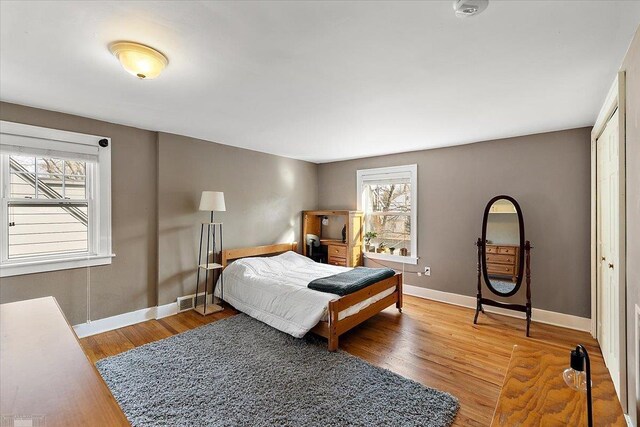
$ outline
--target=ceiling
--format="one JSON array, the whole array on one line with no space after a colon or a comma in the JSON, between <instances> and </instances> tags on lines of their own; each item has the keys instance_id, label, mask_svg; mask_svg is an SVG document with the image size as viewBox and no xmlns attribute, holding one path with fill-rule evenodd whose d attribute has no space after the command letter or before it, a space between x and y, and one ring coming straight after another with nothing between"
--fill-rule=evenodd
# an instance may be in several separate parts
<instances>
[{"instance_id":1,"label":"ceiling","mask_svg":"<svg viewBox=\"0 0 640 427\"><path fill-rule=\"evenodd\" d=\"M314 162L322 162L470 143L491 139L592 125L640 20L640 1L491 1L487 10L476 18L460 19L454 16L451 0L416 2L121 2L110 1L88 2L0 2L0 100L69 113L152 130L164 131ZM132 40L153 46L170 58L166 71L156 80L140 81L125 72L106 47L114 40Z\"/></svg>"}]
</instances>

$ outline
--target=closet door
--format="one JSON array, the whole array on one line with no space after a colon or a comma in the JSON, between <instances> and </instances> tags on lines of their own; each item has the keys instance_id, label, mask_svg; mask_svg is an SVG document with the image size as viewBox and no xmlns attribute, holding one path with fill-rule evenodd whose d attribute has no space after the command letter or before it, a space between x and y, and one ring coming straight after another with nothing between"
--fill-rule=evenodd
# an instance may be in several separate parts
<instances>
[{"instance_id":1,"label":"closet door","mask_svg":"<svg viewBox=\"0 0 640 427\"><path fill-rule=\"evenodd\" d=\"M610 371L618 396L621 396L620 347L621 316L620 307L619 259L620 214L619 209L620 204L618 183L619 179L619 133L618 114L617 110L609 120L597 143L597 200L598 272L598 318L597 336L606 364Z\"/></svg>"}]
</instances>

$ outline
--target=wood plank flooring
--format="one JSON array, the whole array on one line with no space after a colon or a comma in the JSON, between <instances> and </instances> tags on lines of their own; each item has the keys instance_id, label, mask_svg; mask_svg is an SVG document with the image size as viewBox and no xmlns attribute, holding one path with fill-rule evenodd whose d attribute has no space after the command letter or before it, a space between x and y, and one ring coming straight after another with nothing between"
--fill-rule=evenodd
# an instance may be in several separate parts
<instances>
[{"instance_id":1,"label":"wood plank flooring","mask_svg":"<svg viewBox=\"0 0 640 427\"><path fill-rule=\"evenodd\" d=\"M474 311L470 309L409 296L405 296L403 314L391 307L340 337L340 348L365 360L431 387L451 393L459 399L461 408L453 425L460 426L486 426L490 424L514 345L522 345L537 349L552 348L566 349L568 362L569 350L579 342L587 347L594 364L603 364L602 357L597 342L587 333L532 322L530 339L525 337L525 320L492 314L480 314L478 326L472 324ZM81 339L81 343L90 360L94 361L236 314L233 309L228 308L221 312L205 317L191 311L157 320L153 320Z\"/></svg>"}]
</instances>

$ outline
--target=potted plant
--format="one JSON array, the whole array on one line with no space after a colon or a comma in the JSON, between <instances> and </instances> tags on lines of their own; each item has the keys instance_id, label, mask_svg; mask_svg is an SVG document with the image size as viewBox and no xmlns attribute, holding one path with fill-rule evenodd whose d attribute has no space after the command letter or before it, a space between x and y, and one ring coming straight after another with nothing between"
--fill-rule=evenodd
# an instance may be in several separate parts
<instances>
[{"instance_id":1,"label":"potted plant","mask_svg":"<svg viewBox=\"0 0 640 427\"><path fill-rule=\"evenodd\" d=\"M384 253L386 249L386 244L383 242L381 242L378 247L377 249L377 253Z\"/></svg>"},{"instance_id":2,"label":"potted plant","mask_svg":"<svg viewBox=\"0 0 640 427\"><path fill-rule=\"evenodd\" d=\"M365 249L368 253L370 250L371 244L371 240L377 237L377 233L372 231L369 231L364 235Z\"/></svg>"}]
</instances>

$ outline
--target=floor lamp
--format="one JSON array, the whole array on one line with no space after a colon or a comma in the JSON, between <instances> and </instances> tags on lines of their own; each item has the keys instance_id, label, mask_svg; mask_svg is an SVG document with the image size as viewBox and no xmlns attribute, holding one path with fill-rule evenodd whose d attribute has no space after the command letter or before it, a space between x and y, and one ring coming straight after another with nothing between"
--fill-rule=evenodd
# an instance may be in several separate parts
<instances>
[{"instance_id":1,"label":"floor lamp","mask_svg":"<svg viewBox=\"0 0 640 427\"><path fill-rule=\"evenodd\" d=\"M210 211L210 221L201 223L201 229L197 275L196 294L194 310L203 315L211 314L223 310L222 304L223 296L223 275L222 271L223 267L217 260L218 250L218 241L220 254L222 253L222 233L223 235L222 223L214 221L214 212L226 211L226 209L223 192L213 191L203 191L201 197L199 208L200 211ZM215 275L217 270L220 281L221 288L220 295L220 305L214 303L215 286L216 284ZM203 304L198 304L199 299L200 275L202 270L204 273L204 299ZM211 276L212 302L208 303L208 292L209 276ZM206 240L205 250L203 255L203 244Z\"/></svg>"}]
</instances>

